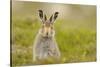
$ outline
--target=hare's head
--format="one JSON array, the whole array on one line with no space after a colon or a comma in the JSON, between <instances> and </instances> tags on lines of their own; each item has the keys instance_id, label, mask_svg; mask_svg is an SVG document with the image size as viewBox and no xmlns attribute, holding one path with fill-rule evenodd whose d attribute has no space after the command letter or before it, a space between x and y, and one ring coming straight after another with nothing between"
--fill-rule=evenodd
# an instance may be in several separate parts
<instances>
[{"instance_id":1,"label":"hare's head","mask_svg":"<svg viewBox=\"0 0 100 67\"><path fill-rule=\"evenodd\" d=\"M59 13L57 12L55 12L48 20L47 18L45 14L44 14L42 10L39 10L39 16L42 22L42 27L39 32L40 32L40 34L44 37L50 37L54 36L55 32L53 28L53 24L56 19L57 18Z\"/></svg>"}]
</instances>

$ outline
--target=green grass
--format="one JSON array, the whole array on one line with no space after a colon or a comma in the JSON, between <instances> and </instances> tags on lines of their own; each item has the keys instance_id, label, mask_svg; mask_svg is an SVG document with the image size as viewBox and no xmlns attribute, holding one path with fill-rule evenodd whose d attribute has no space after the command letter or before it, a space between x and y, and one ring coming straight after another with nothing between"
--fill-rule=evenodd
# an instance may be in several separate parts
<instances>
[{"instance_id":1,"label":"green grass","mask_svg":"<svg viewBox=\"0 0 100 67\"><path fill-rule=\"evenodd\" d=\"M64 21L58 20L55 24L55 29L56 33L55 38L58 44L59 48L61 52L61 58L59 63L63 63L78 62L83 62L96 61L96 31L86 28L87 29L83 28L75 28L77 27L73 28L67 28L66 22L65 24ZM12 26L13 24L12 31L13 38L12 41L13 41L12 44L12 64L15 65L33 65L37 64L32 61L33 51L32 53L33 47L33 45L36 34L37 34L40 27L41 23L37 21L33 23L28 21L24 19L25 20L13 20ZM45 61L44 62L42 61L38 63L48 64L57 63L55 62L51 60L52 61ZM63 26L66 25L66 27Z\"/></svg>"},{"instance_id":2,"label":"green grass","mask_svg":"<svg viewBox=\"0 0 100 67\"><path fill-rule=\"evenodd\" d=\"M60 58L59 62L55 61L52 59L51 58L47 60L37 62L33 62L33 45L36 34L37 36L38 31L41 27L41 21L39 21L37 14L35 14L37 10L34 9L39 8L43 8L40 3L34 4L31 3L31 5L23 4L22 9L18 10L13 10L16 8L13 8L12 21L12 37L11 41L12 51L11 50L12 56L12 64L13 66L28 65L45 64L63 63L68 63L85 62L91 62L96 61L96 20L95 15L91 15L85 18L85 17L82 19L75 19L69 18L71 19L66 18L62 19L58 17L58 18L54 25L55 29L55 38L56 40L61 53L61 60ZM33 9L34 11L31 10ZM34 15L29 15L32 14ZM44 8L46 8L45 6ZM38 5L40 6L37 6ZM77 10L78 12L78 9Z\"/></svg>"}]
</instances>

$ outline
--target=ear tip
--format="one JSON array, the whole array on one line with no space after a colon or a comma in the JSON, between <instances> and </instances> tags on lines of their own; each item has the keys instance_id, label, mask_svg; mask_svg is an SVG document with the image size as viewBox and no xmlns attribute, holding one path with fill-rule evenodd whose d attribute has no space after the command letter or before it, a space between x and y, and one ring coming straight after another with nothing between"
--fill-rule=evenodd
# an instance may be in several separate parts
<instances>
[{"instance_id":1,"label":"ear tip","mask_svg":"<svg viewBox=\"0 0 100 67\"><path fill-rule=\"evenodd\" d=\"M59 14L59 12L55 12L55 14Z\"/></svg>"},{"instance_id":2,"label":"ear tip","mask_svg":"<svg viewBox=\"0 0 100 67\"><path fill-rule=\"evenodd\" d=\"M42 12L42 10L37 10L40 12Z\"/></svg>"}]
</instances>

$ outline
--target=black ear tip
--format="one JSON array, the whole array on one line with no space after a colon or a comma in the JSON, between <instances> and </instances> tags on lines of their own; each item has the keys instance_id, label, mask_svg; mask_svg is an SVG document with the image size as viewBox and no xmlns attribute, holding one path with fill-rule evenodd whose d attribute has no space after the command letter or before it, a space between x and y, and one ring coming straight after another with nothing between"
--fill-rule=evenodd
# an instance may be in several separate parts
<instances>
[{"instance_id":1,"label":"black ear tip","mask_svg":"<svg viewBox=\"0 0 100 67\"><path fill-rule=\"evenodd\" d=\"M59 12L55 12L55 14L59 14Z\"/></svg>"},{"instance_id":2,"label":"black ear tip","mask_svg":"<svg viewBox=\"0 0 100 67\"><path fill-rule=\"evenodd\" d=\"M42 10L37 10L40 12L42 12Z\"/></svg>"}]
</instances>

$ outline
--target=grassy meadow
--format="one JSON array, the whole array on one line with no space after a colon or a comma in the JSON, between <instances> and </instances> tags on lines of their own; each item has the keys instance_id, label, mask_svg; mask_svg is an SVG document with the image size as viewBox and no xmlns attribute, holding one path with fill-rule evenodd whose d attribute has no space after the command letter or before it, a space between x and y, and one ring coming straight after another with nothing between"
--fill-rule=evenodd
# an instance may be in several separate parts
<instances>
[{"instance_id":1,"label":"grassy meadow","mask_svg":"<svg viewBox=\"0 0 100 67\"><path fill-rule=\"evenodd\" d=\"M90 5L79 5L63 4L45 3L31 2L15 1L13 2L12 3L12 23L11 21L12 28L12 32L11 45L12 63L13 66L28 65L35 65L39 63L42 64L51 64L58 63L51 60L45 61L43 62L41 61L37 63L33 62L33 45L36 34L37 36L38 31L41 27L41 23L42 24L38 16L38 14L37 10L42 8L47 15L49 19L49 16L55 11L58 11L59 13L59 15L57 19L54 24L55 32L55 38L59 47L61 54L61 58L59 63L68 63L85 62L91 62L96 61L96 6ZM53 9L54 11L52 11Z\"/></svg>"}]
</instances>

